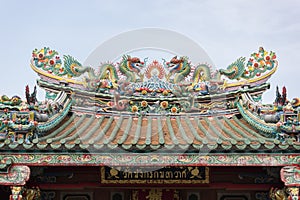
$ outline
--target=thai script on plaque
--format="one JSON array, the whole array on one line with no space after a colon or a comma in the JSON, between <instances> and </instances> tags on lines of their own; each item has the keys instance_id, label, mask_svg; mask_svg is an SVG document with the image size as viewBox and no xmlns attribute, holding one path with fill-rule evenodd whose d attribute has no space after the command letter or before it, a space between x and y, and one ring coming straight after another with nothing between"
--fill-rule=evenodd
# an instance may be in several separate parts
<instances>
[{"instance_id":1,"label":"thai script on plaque","mask_svg":"<svg viewBox=\"0 0 300 200\"><path fill-rule=\"evenodd\" d=\"M207 167L198 166L178 167L165 167L161 168L143 167L114 167L103 166L101 169L101 182L104 183L157 183L174 183L178 184L179 183L209 183L209 168Z\"/></svg>"}]
</instances>

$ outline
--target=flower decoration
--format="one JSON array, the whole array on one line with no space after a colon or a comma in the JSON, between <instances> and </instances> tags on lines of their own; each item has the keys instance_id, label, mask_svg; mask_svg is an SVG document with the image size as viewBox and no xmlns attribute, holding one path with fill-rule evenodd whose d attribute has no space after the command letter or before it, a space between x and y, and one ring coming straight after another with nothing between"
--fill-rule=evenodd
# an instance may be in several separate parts
<instances>
[{"instance_id":1,"label":"flower decoration","mask_svg":"<svg viewBox=\"0 0 300 200\"><path fill-rule=\"evenodd\" d=\"M140 100L142 101L135 101L137 102L131 101L129 103L128 111L140 115L145 115L148 113L162 113L167 114L165 113L174 114L179 113L181 109L179 105L174 104L170 104L169 102L165 100L166 101L149 102L145 100Z\"/></svg>"},{"instance_id":2,"label":"flower decoration","mask_svg":"<svg viewBox=\"0 0 300 200\"><path fill-rule=\"evenodd\" d=\"M133 107L132 105L131 111L133 112L137 112L138 110L138 108L135 104Z\"/></svg>"},{"instance_id":3,"label":"flower decoration","mask_svg":"<svg viewBox=\"0 0 300 200\"><path fill-rule=\"evenodd\" d=\"M255 76L260 76L267 71L270 70L274 68L276 64L276 55L275 53L271 51L269 52L265 51L261 46L258 53L253 53L249 59L246 66L247 66L244 72L243 77L243 78L247 79L252 78Z\"/></svg>"},{"instance_id":4,"label":"flower decoration","mask_svg":"<svg viewBox=\"0 0 300 200\"><path fill-rule=\"evenodd\" d=\"M141 106L143 107L147 107L148 105L147 100L146 102L145 100L141 102Z\"/></svg>"},{"instance_id":5,"label":"flower decoration","mask_svg":"<svg viewBox=\"0 0 300 200\"><path fill-rule=\"evenodd\" d=\"M177 113L178 109L176 107L172 107L171 110L172 113Z\"/></svg>"},{"instance_id":6,"label":"flower decoration","mask_svg":"<svg viewBox=\"0 0 300 200\"><path fill-rule=\"evenodd\" d=\"M35 67L40 68L43 70L48 72L49 73L59 76L63 76L68 74L69 73L65 70L65 66L63 64L62 66L62 61L55 50L51 50L50 48L46 47L43 48L39 50L37 49L33 50L32 56L33 62Z\"/></svg>"},{"instance_id":7,"label":"flower decoration","mask_svg":"<svg viewBox=\"0 0 300 200\"><path fill-rule=\"evenodd\" d=\"M162 101L160 104L161 108L166 109L168 106L168 102L166 101Z\"/></svg>"}]
</instances>

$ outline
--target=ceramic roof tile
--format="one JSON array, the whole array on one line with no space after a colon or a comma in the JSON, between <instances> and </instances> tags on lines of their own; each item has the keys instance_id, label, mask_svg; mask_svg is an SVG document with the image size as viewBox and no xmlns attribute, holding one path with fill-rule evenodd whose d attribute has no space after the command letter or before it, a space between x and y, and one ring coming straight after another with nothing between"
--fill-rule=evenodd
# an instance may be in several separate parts
<instances>
[{"instance_id":1,"label":"ceramic roof tile","mask_svg":"<svg viewBox=\"0 0 300 200\"><path fill-rule=\"evenodd\" d=\"M242 118L235 116L230 118L222 117L176 116L124 116L120 115L108 116L99 116L88 114L78 115L75 113L68 116L64 121L57 125L57 128L47 132L41 137L33 143L23 146L26 149L64 149L73 149L78 147L99 149L104 147L113 148L117 146L122 146L127 149L137 149L141 150L152 149L156 149L160 147L173 148L177 146L181 148L185 148L190 145L197 147L205 145L210 149L228 150L233 148L244 150L247 148L250 150L259 148L272 149L276 147L283 150L288 148L292 145L298 148L300 142L284 143L277 146L275 139L265 137L259 134L256 129L249 124ZM16 149L21 147L19 145L25 143L23 139L16 143L8 141L8 143L1 143L2 148Z\"/></svg>"},{"instance_id":2,"label":"ceramic roof tile","mask_svg":"<svg viewBox=\"0 0 300 200\"><path fill-rule=\"evenodd\" d=\"M27 103L21 105L21 101L17 97L17 103L5 97L1 99L0 106L1 121L0 128L0 148L6 151L14 150L59 151L105 150L112 151L118 147L127 151L153 151L160 148L172 151L186 150L199 151L206 149L222 152L227 151L253 151L281 151L293 149L300 149L300 144L295 136L300 133L299 113L296 109L291 112L297 122L280 119L279 123L267 122L263 119L267 114L261 116L258 112L260 96L271 86L265 81L276 71L277 65L276 57L274 52L267 52L261 47L258 53L251 54L251 60L265 60L256 64L269 62L268 66L262 65L257 70L264 69L260 73L254 74L250 72L253 67L251 62L244 66L244 57L235 61L242 68L229 67L229 69L213 72L208 65L192 66L187 57L174 58L169 62L154 61L147 66L141 62L136 62L142 65L139 74L132 71L125 72L128 63L140 60L125 55L119 63L102 65L99 69L99 73L89 68L83 70L73 58L65 55L66 62L62 65L63 73L57 72L55 65L48 63L40 64L43 55L52 56L53 51L48 48L34 50L30 66L42 77L38 81L39 86L46 88L49 102L41 103L37 109L28 97ZM72 63L81 69L75 74L68 69ZM182 64L184 72L168 68L178 64ZM265 113L271 113L275 119L274 109L266 108ZM136 75L142 75L144 79L138 79ZM101 76L108 71L110 76ZM83 71L93 72L84 75ZM282 113L281 118L286 118Z\"/></svg>"}]
</instances>

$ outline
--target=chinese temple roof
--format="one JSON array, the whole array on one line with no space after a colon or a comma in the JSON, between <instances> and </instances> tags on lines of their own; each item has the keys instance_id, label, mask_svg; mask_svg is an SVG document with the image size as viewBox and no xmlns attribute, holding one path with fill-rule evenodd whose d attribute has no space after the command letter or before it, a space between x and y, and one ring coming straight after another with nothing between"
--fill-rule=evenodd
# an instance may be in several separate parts
<instances>
[{"instance_id":1,"label":"chinese temple roof","mask_svg":"<svg viewBox=\"0 0 300 200\"><path fill-rule=\"evenodd\" d=\"M221 152L228 150L268 150L273 149L300 148L300 143L295 143L291 142L282 144L277 140L265 137L257 133L257 129L248 124L245 119L234 116L228 119L227 117L191 117L187 116L181 117L152 117L112 116L104 116L98 117L85 114L80 116L74 114L67 117L56 129L45 136L41 136L38 140L34 139L32 143L24 142L6 142L1 144L2 150L6 149L17 150L25 149L38 150L76 150L94 152L100 149L104 149L108 151L116 149L119 150L129 150L135 152L151 152L159 149L163 152L182 150L196 152L203 150L209 151L212 150Z\"/></svg>"},{"instance_id":2,"label":"chinese temple roof","mask_svg":"<svg viewBox=\"0 0 300 200\"><path fill-rule=\"evenodd\" d=\"M97 69L83 66L71 56L65 55L62 61L57 52L48 48L44 48L40 50L34 50L31 61L31 67L40 77L37 84L46 91L46 100L40 103L36 98L36 88L32 94L26 86L26 102L17 96L10 98L3 95L0 102L0 148L2 152L70 152L131 152L135 153L148 152L176 153L191 152L230 152L294 152L300 149L300 144L298 136L300 132L298 106L298 98L291 101L286 100L286 88L281 93L277 90L275 101L273 105L262 105L261 100L263 92L269 88L267 81L277 68L276 56L274 52L267 52L261 47L257 53L252 53L247 62L243 56L224 69L213 71L211 66L202 63L196 66L189 62L187 57L174 57L168 62L164 59L160 62L156 60L149 63L146 58L142 61L138 58L125 55L119 63L108 63L102 64Z\"/></svg>"}]
</instances>

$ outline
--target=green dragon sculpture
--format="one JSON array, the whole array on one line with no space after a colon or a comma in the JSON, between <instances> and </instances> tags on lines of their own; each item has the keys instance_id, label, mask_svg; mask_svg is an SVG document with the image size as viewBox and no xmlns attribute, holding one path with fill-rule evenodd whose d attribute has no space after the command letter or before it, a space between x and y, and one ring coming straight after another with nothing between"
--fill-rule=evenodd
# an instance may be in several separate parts
<instances>
[{"instance_id":1,"label":"green dragon sculpture","mask_svg":"<svg viewBox=\"0 0 300 200\"><path fill-rule=\"evenodd\" d=\"M143 74L141 74L141 69L139 69L143 67L147 64L146 63L147 58L144 59L144 62L140 61L140 59L136 57L132 57L128 55L123 55L122 59L120 63L119 68L120 72L126 76L126 81L128 82L132 82L143 81Z\"/></svg>"},{"instance_id":2,"label":"green dragon sculpture","mask_svg":"<svg viewBox=\"0 0 300 200\"><path fill-rule=\"evenodd\" d=\"M99 91L100 89L107 88L115 88L115 90L118 86L117 84L118 78L116 69L114 65L109 63L106 63L99 66L99 71L96 75L94 69L90 67L84 67L76 60L71 56L67 55L69 56L64 56L64 66L66 70L71 77L77 77L81 75L86 72L88 73L88 77L85 77L85 81L87 85L87 87L95 91Z\"/></svg>"},{"instance_id":3,"label":"green dragon sculpture","mask_svg":"<svg viewBox=\"0 0 300 200\"><path fill-rule=\"evenodd\" d=\"M221 72L219 73L226 76L230 79L236 79L238 80L243 76L245 69L244 63L246 58L245 57L241 57L238 59L230 65L228 66L226 70L221 69L219 72Z\"/></svg>"},{"instance_id":4,"label":"green dragon sculpture","mask_svg":"<svg viewBox=\"0 0 300 200\"><path fill-rule=\"evenodd\" d=\"M44 49L39 50L35 49L32 54L33 59L32 60L32 64L36 67L45 71L51 74L61 77L65 76L69 78L78 77L87 72L88 76L84 78L85 86L92 90L97 91L101 88L117 88L118 86L117 84L118 78L116 69L114 65L106 63L99 66L99 73L96 74L94 69L91 67L85 67L73 57L69 55L63 55L63 66L61 60L58 54L55 50L51 50L47 47L42 48Z\"/></svg>"},{"instance_id":5,"label":"green dragon sculpture","mask_svg":"<svg viewBox=\"0 0 300 200\"><path fill-rule=\"evenodd\" d=\"M202 81L219 80L220 80L220 74L217 70L215 73L212 73L211 68L206 64L201 64L196 67L196 68L193 75L193 79L194 83Z\"/></svg>"},{"instance_id":6,"label":"green dragon sculpture","mask_svg":"<svg viewBox=\"0 0 300 200\"><path fill-rule=\"evenodd\" d=\"M109 63L106 63L99 66L99 72L96 76L94 73L89 74L89 78L86 78L86 82L89 88L93 89L96 91L102 90L105 89L109 89L113 88L116 89L118 88L118 84L117 83L119 79L117 73L116 69L114 65Z\"/></svg>"},{"instance_id":7,"label":"green dragon sculpture","mask_svg":"<svg viewBox=\"0 0 300 200\"><path fill-rule=\"evenodd\" d=\"M169 82L171 76L174 74L175 74L173 81L175 84L180 82L190 73L191 69L190 63L188 62L188 58L184 56L179 58L179 59L175 56L168 62L164 63L167 68L169 69L169 73L166 77L166 78Z\"/></svg>"},{"instance_id":8,"label":"green dragon sculpture","mask_svg":"<svg viewBox=\"0 0 300 200\"><path fill-rule=\"evenodd\" d=\"M220 75L219 71L212 73L211 67L206 64L199 64L195 69L193 74L192 81L193 81L190 86L187 87L187 88L189 91L195 88L198 84L202 82L206 82L208 81L212 83L214 82L219 83L219 82L221 83Z\"/></svg>"},{"instance_id":9,"label":"green dragon sculpture","mask_svg":"<svg viewBox=\"0 0 300 200\"><path fill-rule=\"evenodd\" d=\"M226 70L220 70L220 74L225 76L229 78L230 79L236 79L238 80L242 78L245 79L251 79L255 77L256 76L260 77L259 76L268 70L272 70L274 68L276 61L276 57L275 53L271 51L269 52L265 51L262 47L260 47L258 52L256 53L252 53L246 65L245 64L245 57L242 57L236 60L235 62L228 66Z\"/></svg>"},{"instance_id":10,"label":"green dragon sculpture","mask_svg":"<svg viewBox=\"0 0 300 200\"><path fill-rule=\"evenodd\" d=\"M64 68L66 73L68 77L78 77L82 75L83 73L88 72L89 77L95 77L94 70L93 68L89 67L83 67L82 64L72 57L73 56L68 55L64 55L63 57L64 61Z\"/></svg>"},{"instance_id":11,"label":"green dragon sculpture","mask_svg":"<svg viewBox=\"0 0 300 200\"><path fill-rule=\"evenodd\" d=\"M81 75L85 72L93 73L93 69L90 67L84 67L76 60L71 56L67 55L63 55L64 63L63 65L61 59L58 55L58 52L47 47L45 47L39 50L37 49L33 50L32 57L32 62L34 66L45 71L46 71L51 74L62 77L67 76L68 78L77 77Z\"/></svg>"}]
</instances>

